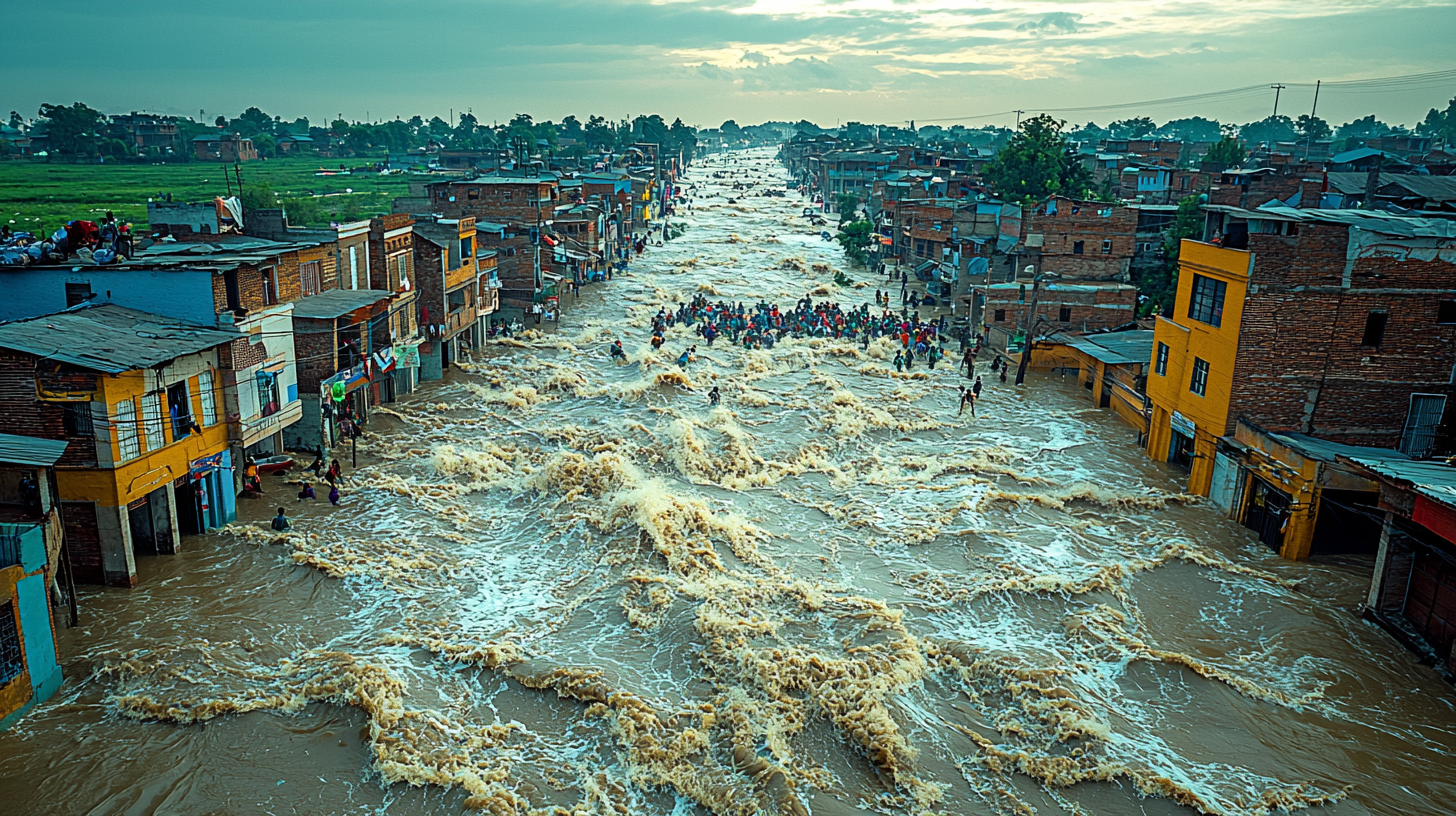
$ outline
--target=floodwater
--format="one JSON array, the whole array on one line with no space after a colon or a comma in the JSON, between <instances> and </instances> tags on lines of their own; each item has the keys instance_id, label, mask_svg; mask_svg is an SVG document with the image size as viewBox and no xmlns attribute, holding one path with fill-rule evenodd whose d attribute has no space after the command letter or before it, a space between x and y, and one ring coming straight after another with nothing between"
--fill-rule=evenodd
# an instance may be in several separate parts
<instances>
[{"instance_id":1,"label":"floodwater","mask_svg":"<svg viewBox=\"0 0 1456 816\"><path fill-rule=\"evenodd\" d=\"M1257 814L1308 807L1313 814L1446 814L1456 799L1453 690L1357 613L1371 559L1285 564L1208 506L1181 495L1173 473L1143 457L1130 430L1059 376L1033 377L1019 390L991 378L977 418L956 415L955 369L892 374L889 347L792 340L762 352L703 345L685 375L672 362L690 338L677 327L660 355L647 346L650 315L697 293L790 305L805 294L858 306L879 281L840 289L831 282L842 256L799 216L803 200L756 195L784 182L768 151L707 159L691 170L696 206L676 219L687 232L635 262L631 275L588 289L557 333L491 345L470 367L375 416L341 508L299 505L282 479L228 531L187 541L183 554L144 560L140 588L83 593L83 625L62 635L66 687L0 739L0 810L7 814L455 814L478 809L497 814ZM298 533L278 539L264 521L281 502L295 515ZM621 337L632 362L616 367L605 347ZM725 401L711 410L704 393L716 383Z\"/></svg>"}]
</instances>

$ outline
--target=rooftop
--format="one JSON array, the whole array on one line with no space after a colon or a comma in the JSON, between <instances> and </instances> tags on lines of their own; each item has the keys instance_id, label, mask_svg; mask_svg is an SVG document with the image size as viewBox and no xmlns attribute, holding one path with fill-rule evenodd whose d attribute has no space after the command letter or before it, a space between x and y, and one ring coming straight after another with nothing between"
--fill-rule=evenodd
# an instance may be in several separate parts
<instances>
[{"instance_id":1,"label":"rooftop","mask_svg":"<svg viewBox=\"0 0 1456 816\"><path fill-rule=\"evenodd\" d=\"M1066 345L1078 349L1100 362L1111 365L1132 364L1146 364L1151 362L1154 342L1154 331L1137 329L1125 331L1075 336L1066 339Z\"/></svg>"},{"instance_id":2,"label":"rooftop","mask_svg":"<svg viewBox=\"0 0 1456 816\"><path fill-rule=\"evenodd\" d=\"M1357 449L1356 453L1347 454L1343 457L1389 480L1402 483L1421 495L1449 506L1456 506L1456 468L1439 461L1384 458L1371 455L1371 449Z\"/></svg>"},{"instance_id":3,"label":"rooftop","mask_svg":"<svg viewBox=\"0 0 1456 816\"><path fill-rule=\"evenodd\" d=\"M294 302L293 314L294 318L334 319L389 298L391 293L383 290L363 289L358 290L341 289L322 292L318 294L306 297Z\"/></svg>"},{"instance_id":4,"label":"rooftop","mask_svg":"<svg viewBox=\"0 0 1456 816\"><path fill-rule=\"evenodd\" d=\"M100 304L80 307L50 315L0 324L0 347L104 373L119 373L162 365L177 358L226 344L245 337L241 333L203 327L112 304Z\"/></svg>"}]
</instances>

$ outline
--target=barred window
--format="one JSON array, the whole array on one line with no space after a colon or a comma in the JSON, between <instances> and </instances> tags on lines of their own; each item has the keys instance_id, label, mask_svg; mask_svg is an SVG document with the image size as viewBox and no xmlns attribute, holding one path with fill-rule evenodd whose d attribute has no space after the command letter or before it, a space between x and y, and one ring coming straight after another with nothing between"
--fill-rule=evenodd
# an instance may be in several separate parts
<instances>
[{"instance_id":1,"label":"barred window","mask_svg":"<svg viewBox=\"0 0 1456 816\"><path fill-rule=\"evenodd\" d=\"M15 600L7 600L0 608L0 684L8 683L25 670L22 654L20 637L16 617Z\"/></svg>"},{"instance_id":2,"label":"barred window","mask_svg":"<svg viewBox=\"0 0 1456 816\"><path fill-rule=\"evenodd\" d=\"M157 451L166 445L160 397L158 394L153 393L144 395L142 401L143 423L148 451Z\"/></svg>"},{"instance_id":3,"label":"barred window","mask_svg":"<svg viewBox=\"0 0 1456 816\"><path fill-rule=\"evenodd\" d=\"M301 289L301 294L305 297L318 294L322 291L321 274L321 261L311 261L300 264L299 269Z\"/></svg>"},{"instance_id":4,"label":"barred window","mask_svg":"<svg viewBox=\"0 0 1456 816\"><path fill-rule=\"evenodd\" d=\"M135 403L131 400L125 400L118 403L116 412L115 425L119 447L120 460L124 462L135 458L140 455L139 432Z\"/></svg>"},{"instance_id":5,"label":"barred window","mask_svg":"<svg viewBox=\"0 0 1456 816\"><path fill-rule=\"evenodd\" d=\"M217 421L216 402L213 376L211 370L200 373L198 379L200 400L202 408L202 423L204 427L214 425Z\"/></svg>"},{"instance_id":6,"label":"barred window","mask_svg":"<svg viewBox=\"0 0 1456 816\"><path fill-rule=\"evenodd\" d=\"M1159 342L1157 350L1156 367L1156 373L1161 376L1166 376L1168 367L1170 348L1166 343Z\"/></svg>"},{"instance_id":7,"label":"barred window","mask_svg":"<svg viewBox=\"0 0 1456 816\"><path fill-rule=\"evenodd\" d=\"M1209 373L1209 363L1201 358L1195 358L1190 385L1190 391L1195 394L1202 396L1206 395L1207 382Z\"/></svg>"},{"instance_id":8,"label":"barred window","mask_svg":"<svg viewBox=\"0 0 1456 816\"><path fill-rule=\"evenodd\" d=\"M1192 319L1217 327L1221 326L1221 321L1227 285L1225 282L1195 274L1193 281L1188 316Z\"/></svg>"}]
</instances>

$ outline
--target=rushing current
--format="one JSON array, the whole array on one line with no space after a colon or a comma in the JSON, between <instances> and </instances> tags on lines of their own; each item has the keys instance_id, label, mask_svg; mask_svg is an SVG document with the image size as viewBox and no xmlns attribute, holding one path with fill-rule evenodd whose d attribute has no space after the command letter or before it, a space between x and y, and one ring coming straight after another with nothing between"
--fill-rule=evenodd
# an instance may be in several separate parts
<instances>
[{"instance_id":1,"label":"rushing current","mask_svg":"<svg viewBox=\"0 0 1456 816\"><path fill-rule=\"evenodd\" d=\"M1317 814L1446 814L1456 808L1456 715L1452 690L1387 635L1357 617L1371 558L1284 563L1209 505L1182 494L1176 474L1143 457L1132 430L1092 403L1071 377L1033 376L1019 389L991 377L975 416L959 416L954 362L896 374L890 341L786 340L765 351L705 344L679 324L656 353L648 345L651 316L696 295L789 307L804 295L856 308L885 280L848 268L852 286L834 285L844 256L801 216L803 198L762 196L787 180L768 150L707 157L688 172L694 207L672 219L686 232L634 262L631 274L588 287L556 331L495 342L446 379L374 414L340 507L295 501L296 486L271 476L264 499L244 502L240 523L142 564L139 589L85 591L81 627L61 633L66 686L0 739L0 812L11 814L691 814L1259 814L1305 808ZM295 532L279 538L265 522L280 503L294 516ZM673 361L692 342L699 354L684 372ZM607 354L618 338L629 352L626 365Z\"/></svg>"}]
</instances>

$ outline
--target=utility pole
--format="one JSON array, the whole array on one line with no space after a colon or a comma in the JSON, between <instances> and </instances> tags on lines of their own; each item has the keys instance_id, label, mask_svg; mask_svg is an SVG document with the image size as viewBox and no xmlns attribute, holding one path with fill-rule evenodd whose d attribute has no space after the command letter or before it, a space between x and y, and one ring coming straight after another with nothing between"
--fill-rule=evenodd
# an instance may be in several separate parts
<instances>
[{"instance_id":1,"label":"utility pole","mask_svg":"<svg viewBox=\"0 0 1456 816\"><path fill-rule=\"evenodd\" d=\"M1021 116L1025 111L1019 109L1013 112L1016 114L1016 129L1019 130L1019 125Z\"/></svg>"},{"instance_id":2,"label":"utility pole","mask_svg":"<svg viewBox=\"0 0 1456 816\"><path fill-rule=\"evenodd\" d=\"M1314 96L1314 100L1311 111L1311 125L1313 125L1313 121L1316 117L1318 98L1322 81L1317 80ZM1307 138L1307 144L1305 158L1307 163L1312 147L1312 143L1313 133L1311 132Z\"/></svg>"},{"instance_id":3,"label":"utility pole","mask_svg":"<svg viewBox=\"0 0 1456 816\"><path fill-rule=\"evenodd\" d=\"M1283 84L1274 84L1269 86L1276 91L1273 113L1270 118L1269 135L1269 143L1268 150L1271 157L1272 155L1275 141L1274 136L1274 130L1276 123L1278 105L1281 91L1287 87Z\"/></svg>"},{"instance_id":4,"label":"utility pole","mask_svg":"<svg viewBox=\"0 0 1456 816\"><path fill-rule=\"evenodd\" d=\"M1033 280L1033 289L1026 321L1027 330L1023 340L1019 366L1015 381L1015 385L1019 386L1023 384L1025 375L1028 368L1034 343L1033 337L1036 329L1042 321L1036 314L1040 284L1045 280L1051 280L1061 277L1055 273L1043 273L1035 276Z\"/></svg>"}]
</instances>

